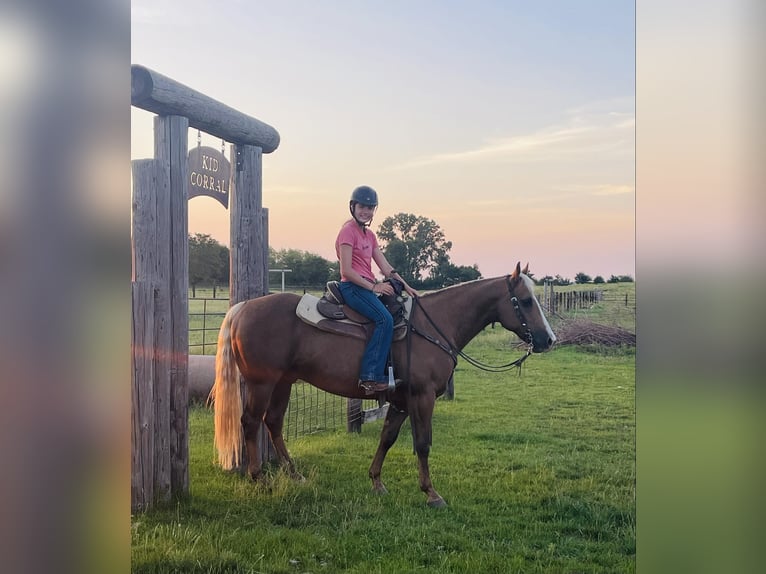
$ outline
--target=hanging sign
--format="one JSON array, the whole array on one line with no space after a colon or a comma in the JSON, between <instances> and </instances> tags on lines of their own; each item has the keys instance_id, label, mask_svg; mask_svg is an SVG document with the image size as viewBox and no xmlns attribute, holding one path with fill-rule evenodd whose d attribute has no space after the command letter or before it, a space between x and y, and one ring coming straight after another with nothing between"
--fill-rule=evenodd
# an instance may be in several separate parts
<instances>
[{"instance_id":1,"label":"hanging sign","mask_svg":"<svg viewBox=\"0 0 766 574\"><path fill-rule=\"evenodd\" d=\"M189 199L198 196L209 196L219 201L224 207L228 208L230 177L230 163L221 152L211 147L199 146L188 151L188 167L187 194Z\"/></svg>"}]
</instances>

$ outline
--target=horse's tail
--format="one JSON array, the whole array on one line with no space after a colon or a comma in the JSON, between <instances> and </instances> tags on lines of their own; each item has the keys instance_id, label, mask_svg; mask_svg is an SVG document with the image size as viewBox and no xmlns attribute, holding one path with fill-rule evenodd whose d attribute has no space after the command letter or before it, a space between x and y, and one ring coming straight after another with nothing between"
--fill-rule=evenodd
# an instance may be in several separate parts
<instances>
[{"instance_id":1,"label":"horse's tail","mask_svg":"<svg viewBox=\"0 0 766 574\"><path fill-rule=\"evenodd\" d=\"M231 345L231 322L241 309L244 302L240 302L231 307L227 313L220 328L217 346L216 361L216 375L214 385L210 392L208 403L214 403L214 423L215 443L218 453L219 462L224 469L229 470L239 467L242 460L242 441L243 437L241 419L243 413L239 379L239 372Z\"/></svg>"}]
</instances>

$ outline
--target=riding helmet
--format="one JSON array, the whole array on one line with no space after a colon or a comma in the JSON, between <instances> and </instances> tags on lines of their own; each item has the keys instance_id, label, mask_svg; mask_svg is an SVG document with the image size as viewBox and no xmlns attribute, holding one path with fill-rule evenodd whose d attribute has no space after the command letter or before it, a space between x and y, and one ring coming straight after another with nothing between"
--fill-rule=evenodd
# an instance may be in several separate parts
<instances>
[{"instance_id":1,"label":"riding helmet","mask_svg":"<svg viewBox=\"0 0 766 574\"><path fill-rule=\"evenodd\" d=\"M350 201L350 206L356 203L360 203L364 205L377 206L378 204L378 199L376 191L372 188L368 186L360 186L353 190Z\"/></svg>"}]
</instances>

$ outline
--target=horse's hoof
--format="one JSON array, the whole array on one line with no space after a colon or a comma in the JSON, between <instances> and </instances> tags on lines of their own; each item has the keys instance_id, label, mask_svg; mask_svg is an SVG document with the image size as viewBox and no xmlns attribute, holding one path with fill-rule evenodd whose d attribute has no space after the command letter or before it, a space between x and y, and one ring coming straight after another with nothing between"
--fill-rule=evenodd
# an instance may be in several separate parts
<instances>
[{"instance_id":1,"label":"horse's hoof","mask_svg":"<svg viewBox=\"0 0 766 574\"><path fill-rule=\"evenodd\" d=\"M433 500L429 500L427 503L428 506L432 508L445 508L447 507L447 503L445 502L443 498L439 497L439 498Z\"/></svg>"},{"instance_id":2,"label":"horse's hoof","mask_svg":"<svg viewBox=\"0 0 766 574\"><path fill-rule=\"evenodd\" d=\"M387 495L388 491L384 485L380 484L381 485L373 486L371 490L374 494L381 495Z\"/></svg>"}]
</instances>

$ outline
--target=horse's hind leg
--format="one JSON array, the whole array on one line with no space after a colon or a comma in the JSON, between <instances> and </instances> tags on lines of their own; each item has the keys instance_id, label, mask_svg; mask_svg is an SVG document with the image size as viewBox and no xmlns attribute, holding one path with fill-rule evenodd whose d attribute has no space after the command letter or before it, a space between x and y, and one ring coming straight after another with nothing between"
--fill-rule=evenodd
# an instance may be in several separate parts
<instances>
[{"instance_id":1,"label":"horse's hind leg","mask_svg":"<svg viewBox=\"0 0 766 574\"><path fill-rule=\"evenodd\" d=\"M387 490L380 478L384 460L389 450L397 440L402 425L407 416L406 410L399 410L391 403L388 410L381 433L378 447L369 471L369 475L372 481L372 491L381 494L386 494Z\"/></svg>"},{"instance_id":2,"label":"horse's hind leg","mask_svg":"<svg viewBox=\"0 0 766 574\"><path fill-rule=\"evenodd\" d=\"M290 456L283 437L283 429L285 413L288 408L292 385L296 381L293 379L282 378L277 384L271 396L271 400L265 416L264 421L269 431L273 445L280 463L288 472L292 478L301 481L305 479L296 471L293 461Z\"/></svg>"},{"instance_id":3,"label":"horse's hind leg","mask_svg":"<svg viewBox=\"0 0 766 574\"><path fill-rule=\"evenodd\" d=\"M247 472L251 478L256 481L262 479L262 473L261 424L270 401L275 384L256 383L252 381L247 381L247 396L241 420L248 462Z\"/></svg>"}]
</instances>

